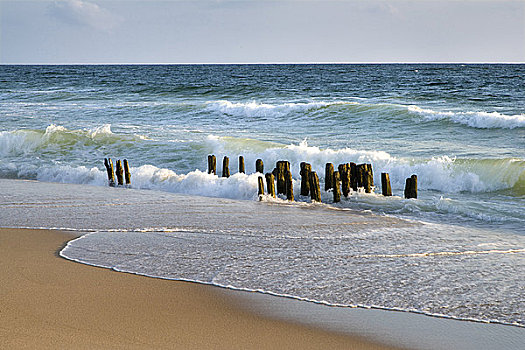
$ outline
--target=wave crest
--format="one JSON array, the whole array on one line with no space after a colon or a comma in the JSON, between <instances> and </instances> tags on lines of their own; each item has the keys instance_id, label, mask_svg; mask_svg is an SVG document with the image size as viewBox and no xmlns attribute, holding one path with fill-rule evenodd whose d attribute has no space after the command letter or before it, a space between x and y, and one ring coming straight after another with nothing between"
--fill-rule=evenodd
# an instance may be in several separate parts
<instances>
[{"instance_id":1,"label":"wave crest","mask_svg":"<svg viewBox=\"0 0 525 350\"><path fill-rule=\"evenodd\" d=\"M453 112L449 111L445 112L433 111L435 110L421 108L417 106L408 106L408 111L421 115L424 119L429 121L442 120L448 120L454 123L465 125L470 127L487 129L492 128L502 128L506 129L523 128L525 127L525 114L513 115L507 115L496 112Z\"/></svg>"},{"instance_id":2,"label":"wave crest","mask_svg":"<svg viewBox=\"0 0 525 350\"><path fill-rule=\"evenodd\" d=\"M44 130L21 129L12 131L4 131L0 132L0 154L4 156L14 156L32 153L41 149L50 149L57 150L70 148L79 143L83 145L112 144L122 141L133 141L145 138L137 135L117 135L112 132L110 123L89 129L70 130L60 125L51 124Z\"/></svg>"},{"instance_id":3,"label":"wave crest","mask_svg":"<svg viewBox=\"0 0 525 350\"><path fill-rule=\"evenodd\" d=\"M326 102L322 101L318 102L296 103L287 103L277 104L259 103L255 101L237 103L226 100L210 101L206 103L206 110L235 116L252 117L260 117L283 116L292 113L318 109L327 107L333 105L345 104L350 102L334 101L336 102Z\"/></svg>"}]
</instances>

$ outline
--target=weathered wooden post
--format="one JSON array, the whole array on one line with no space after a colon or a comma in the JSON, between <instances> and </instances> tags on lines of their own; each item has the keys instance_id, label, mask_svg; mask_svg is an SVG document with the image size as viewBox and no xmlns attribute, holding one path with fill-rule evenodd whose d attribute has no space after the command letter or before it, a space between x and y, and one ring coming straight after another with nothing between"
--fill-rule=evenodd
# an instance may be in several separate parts
<instances>
[{"instance_id":1,"label":"weathered wooden post","mask_svg":"<svg viewBox=\"0 0 525 350\"><path fill-rule=\"evenodd\" d=\"M261 201L263 194L264 196L264 187L263 178L264 177L260 176L258 178L258 192L259 198Z\"/></svg>"},{"instance_id":2,"label":"weathered wooden post","mask_svg":"<svg viewBox=\"0 0 525 350\"><path fill-rule=\"evenodd\" d=\"M314 201L321 202L320 189L319 180L318 176L315 172L311 172L309 176L310 186L310 192L312 201Z\"/></svg>"},{"instance_id":3,"label":"weathered wooden post","mask_svg":"<svg viewBox=\"0 0 525 350\"><path fill-rule=\"evenodd\" d=\"M364 181L366 169L366 164L358 164L357 167L357 187L364 187Z\"/></svg>"},{"instance_id":4,"label":"weathered wooden post","mask_svg":"<svg viewBox=\"0 0 525 350\"><path fill-rule=\"evenodd\" d=\"M333 178L334 170L334 165L331 163L326 163L325 170L325 191L329 191L328 190L333 188L334 186L333 182L334 176Z\"/></svg>"},{"instance_id":5,"label":"weathered wooden post","mask_svg":"<svg viewBox=\"0 0 525 350\"><path fill-rule=\"evenodd\" d=\"M381 177L382 191L383 196L392 196L391 184L390 183L389 174L387 173L381 173Z\"/></svg>"},{"instance_id":6,"label":"weathered wooden post","mask_svg":"<svg viewBox=\"0 0 525 350\"><path fill-rule=\"evenodd\" d=\"M350 172L351 176L350 181L350 185L353 190L353 191L357 192L358 188L357 182L358 176L358 172L356 163L351 162L350 165L351 170Z\"/></svg>"},{"instance_id":7,"label":"weathered wooden post","mask_svg":"<svg viewBox=\"0 0 525 350\"><path fill-rule=\"evenodd\" d=\"M301 193L300 191L301 196L308 196L310 193L310 186L309 177L311 170L311 165L305 162L301 162L300 166L301 166L300 174L301 176Z\"/></svg>"},{"instance_id":8,"label":"weathered wooden post","mask_svg":"<svg viewBox=\"0 0 525 350\"><path fill-rule=\"evenodd\" d=\"M127 159L124 159L123 164L124 162L124 167L125 179L126 185L129 186L131 185L131 174L129 166L129 163Z\"/></svg>"},{"instance_id":9,"label":"weathered wooden post","mask_svg":"<svg viewBox=\"0 0 525 350\"><path fill-rule=\"evenodd\" d=\"M272 196L274 198L276 197L275 190L275 179L273 174L271 173L266 173L265 176L266 177L267 189L268 194Z\"/></svg>"},{"instance_id":10,"label":"weathered wooden post","mask_svg":"<svg viewBox=\"0 0 525 350\"><path fill-rule=\"evenodd\" d=\"M256 172L258 172L262 174L264 173L264 169L263 160L261 159L257 159L256 162Z\"/></svg>"},{"instance_id":11,"label":"weathered wooden post","mask_svg":"<svg viewBox=\"0 0 525 350\"><path fill-rule=\"evenodd\" d=\"M287 161L278 161L274 170L277 182L277 193L280 194L286 194L286 184L285 175L287 171L290 171L290 163Z\"/></svg>"},{"instance_id":12,"label":"weathered wooden post","mask_svg":"<svg viewBox=\"0 0 525 350\"><path fill-rule=\"evenodd\" d=\"M412 175L411 177L406 179L406 183L404 192L405 198L409 199L410 198L417 198L417 175Z\"/></svg>"},{"instance_id":13,"label":"weathered wooden post","mask_svg":"<svg viewBox=\"0 0 525 350\"><path fill-rule=\"evenodd\" d=\"M117 178L117 181L119 186L123 186L123 169L121 160L117 160L116 165L116 169L115 173Z\"/></svg>"},{"instance_id":14,"label":"weathered wooden post","mask_svg":"<svg viewBox=\"0 0 525 350\"><path fill-rule=\"evenodd\" d=\"M215 155L208 155L208 174L216 174L216 159Z\"/></svg>"},{"instance_id":15,"label":"weathered wooden post","mask_svg":"<svg viewBox=\"0 0 525 350\"><path fill-rule=\"evenodd\" d=\"M338 169L339 173L341 182L342 192L345 197L348 197L350 190L350 183L351 173L350 166L347 162L346 164L339 164Z\"/></svg>"},{"instance_id":16,"label":"weathered wooden post","mask_svg":"<svg viewBox=\"0 0 525 350\"><path fill-rule=\"evenodd\" d=\"M243 156L239 156L239 173L245 173L245 167L244 158Z\"/></svg>"},{"instance_id":17,"label":"weathered wooden post","mask_svg":"<svg viewBox=\"0 0 525 350\"><path fill-rule=\"evenodd\" d=\"M113 168L113 164L111 158L105 158L104 160L104 164L106 168L108 177L109 186L114 187L115 185L115 181Z\"/></svg>"},{"instance_id":18,"label":"weathered wooden post","mask_svg":"<svg viewBox=\"0 0 525 350\"><path fill-rule=\"evenodd\" d=\"M369 164L364 164L362 169L363 182L363 186L366 194L367 193L371 193L371 188L373 184L373 181L371 173L371 165Z\"/></svg>"},{"instance_id":19,"label":"weathered wooden post","mask_svg":"<svg viewBox=\"0 0 525 350\"><path fill-rule=\"evenodd\" d=\"M292 201L294 201L293 184L293 179L291 171L287 171L285 175L286 185L286 190L287 200Z\"/></svg>"},{"instance_id":20,"label":"weathered wooden post","mask_svg":"<svg viewBox=\"0 0 525 350\"><path fill-rule=\"evenodd\" d=\"M368 171L369 177L369 183L371 187L374 187L373 173L373 169L371 164L367 164Z\"/></svg>"},{"instance_id":21,"label":"weathered wooden post","mask_svg":"<svg viewBox=\"0 0 525 350\"><path fill-rule=\"evenodd\" d=\"M335 203L340 202L341 195L340 188L340 175L339 171L335 171L333 174L333 202Z\"/></svg>"},{"instance_id":22,"label":"weathered wooden post","mask_svg":"<svg viewBox=\"0 0 525 350\"><path fill-rule=\"evenodd\" d=\"M222 177L230 177L229 164L229 158L226 156L224 156L223 160Z\"/></svg>"}]
</instances>

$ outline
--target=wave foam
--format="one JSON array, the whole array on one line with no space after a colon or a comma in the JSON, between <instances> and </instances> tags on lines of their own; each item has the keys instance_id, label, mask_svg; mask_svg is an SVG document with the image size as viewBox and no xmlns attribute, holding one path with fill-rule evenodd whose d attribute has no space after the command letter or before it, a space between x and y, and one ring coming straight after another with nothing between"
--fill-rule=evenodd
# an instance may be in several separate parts
<instances>
[{"instance_id":1,"label":"wave foam","mask_svg":"<svg viewBox=\"0 0 525 350\"><path fill-rule=\"evenodd\" d=\"M236 116L257 117L283 116L291 113L300 112L327 107L333 105L343 104L352 102L343 102L339 101L331 102L325 102L291 103L276 104L258 103L256 101L235 103L227 100L210 101L206 104L207 110Z\"/></svg>"},{"instance_id":2,"label":"wave foam","mask_svg":"<svg viewBox=\"0 0 525 350\"><path fill-rule=\"evenodd\" d=\"M418 187L423 190L435 190L447 193L470 192L488 192L516 187L525 179L525 160L508 158L504 159L458 159L445 156L416 160L395 157L384 151L366 151L349 148L335 149L323 149L313 146L309 146L307 140L294 144L283 146L275 145L262 149L257 145L251 148L255 150L251 152L247 150L246 143L244 148L238 147L233 139L209 136L207 141L219 160L226 155L230 157L231 161L230 167L234 169L238 155L244 155L247 172L255 172L255 162L257 158L263 159L265 166L265 172L270 172L278 160L290 160L292 174L299 174L301 161L308 161L312 166L312 170L317 172L323 182L324 180L325 163L332 162L337 168L338 164L350 162L372 164L374 171L374 183L380 184L381 171L389 173L392 187L399 190L404 188L405 180L413 174L418 174Z\"/></svg>"},{"instance_id":3,"label":"wave foam","mask_svg":"<svg viewBox=\"0 0 525 350\"><path fill-rule=\"evenodd\" d=\"M408 111L422 115L425 119L430 121L439 120L449 120L455 123L461 124L476 128L481 128L485 129L492 128L503 128L508 129L521 128L525 127L525 114L513 115L507 115L496 112L450 112L452 111L442 112L436 111L429 109L424 109L417 106L408 106Z\"/></svg>"}]
</instances>

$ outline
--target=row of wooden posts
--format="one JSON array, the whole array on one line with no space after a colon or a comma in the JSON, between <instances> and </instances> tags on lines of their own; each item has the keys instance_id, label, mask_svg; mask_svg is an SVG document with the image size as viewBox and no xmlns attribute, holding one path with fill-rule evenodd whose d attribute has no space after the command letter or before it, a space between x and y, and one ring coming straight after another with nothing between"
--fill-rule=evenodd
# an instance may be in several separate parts
<instances>
[{"instance_id":1,"label":"row of wooden posts","mask_svg":"<svg viewBox=\"0 0 525 350\"><path fill-rule=\"evenodd\" d=\"M326 162L325 175L325 191L333 190L333 202L339 202L342 194L347 198L351 188L354 192L363 187L366 193L371 193L374 185L372 168L371 164L365 164L347 163L338 165L338 170L334 172L334 165ZM294 201L293 180L289 161L278 161L272 172L265 174L267 193L276 198L276 193L285 195L289 201ZM319 177L309 164L303 161L300 165L301 185L301 197L310 195L312 200L321 202ZM117 160L115 172L111 158L104 158L104 164L107 171L109 186L115 187L116 185L123 186L125 181L126 186L131 186L131 174L128 160ZM404 194L405 198L417 198L417 176L413 175L406 179ZM392 196L392 192L388 173L381 173L382 195L387 196ZM208 155L208 173L216 174L216 155ZM229 159L226 155L223 159L222 177L230 177L229 164ZM264 195L264 177L258 176L258 195ZM262 159L256 159L256 172L264 174L264 165ZM239 173L245 173L244 156L239 156ZM117 179L115 183L115 173Z\"/></svg>"},{"instance_id":2,"label":"row of wooden posts","mask_svg":"<svg viewBox=\"0 0 525 350\"><path fill-rule=\"evenodd\" d=\"M337 170L334 171L334 165L327 162L325 170L325 191L333 190L333 202L339 202L341 198L341 191L346 198L349 194L351 189L356 192L360 188L364 188L365 193L371 193L374 186L373 177L373 172L371 164L361 164L351 163L339 164ZM267 192L271 197L276 197L276 193L286 195L288 200L293 201L294 199L292 174L290 168L290 162L286 161L278 161L272 172L265 174ZM311 165L305 162L300 163L301 187L300 195L305 196L310 195L313 201L321 202L320 189L320 185L318 175L312 169ZM413 175L406 179L406 184L404 194L405 198L417 198L417 176ZM382 194L385 196L392 196L392 192L388 173L381 173ZM208 173L216 174L216 159L215 155L208 155ZM229 159L226 155L223 159L222 177L230 177L229 164ZM264 180L262 176L258 177L258 195L264 195ZM264 174L264 167L262 159L256 159L256 172ZM239 155L239 173L245 173L244 157ZM275 188L275 181L277 185L277 192Z\"/></svg>"},{"instance_id":3,"label":"row of wooden posts","mask_svg":"<svg viewBox=\"0 0 525 350\"><path fill-rule=\"evenodd\" d=\"M113 163L111 158L104 158L104 164L106 168L109 182L109 186L114 187L118 184L120 186L124 186L124 179L127 187L131 185L131 173L129 167L129 163L125 158L122 163L121 160L117 160L115 172L114 173ZM115 173L117 178L117 184L115 181L115 177Z\"/></svg>"}]
</instances>

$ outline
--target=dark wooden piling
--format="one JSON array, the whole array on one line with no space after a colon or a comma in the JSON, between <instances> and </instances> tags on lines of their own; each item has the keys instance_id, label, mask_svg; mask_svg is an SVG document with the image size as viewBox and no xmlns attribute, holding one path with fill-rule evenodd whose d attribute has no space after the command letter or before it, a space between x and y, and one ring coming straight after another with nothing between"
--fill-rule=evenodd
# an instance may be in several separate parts
<instances>
[{"instance_id":1,"label":"dark wooden piling","mask_svg":"<svg viewBox=\"0 0 525 350\"><path fill-rule=\"evenodd\" d=\"M271 173L266 173L265 176L266 177L267 189L268 194L275 198L276 197L275 190L275 178L273 174Z\"/></svg>"},{"instance_id":2,"label":"dark wooden piling","mask_svg":"<svg viewBox=\"0 0 525 350\"><path fill-rule=\"evenodd\" d=\"M259 200L262 200L262 196L264 195L264 185L263 178L264 177L260 176L258 178L258 192Z\"/></svg>"},{"instance_id":3,"label":"dark wooden piling","mask_svg":"<svg viewBox=\"0 0 525 350\"><path fill-rule=\"evenodd\" d=\"M289 173L290 169L290 163L287 161L278 161L274 170L274 174L276 178L277 182L277 193L280 194L286 194L286 182L285 175L288 170Z\"/></svg>"},{"instance_id":4,"label":"dark wooden piling","mask_svg":"<svg viewBox=\"0 0 525 350\"><path fill-rule=\"evenodd\" d=\"M208 155L208 174L216 174L216 159L215 155Z\"/></svg>"},{"instance_id":5,"label":"dark wooden piling","mask_svg":"<svg viewBox=\"0 0 525 350\"><path fill-rule=\"evenodd\" d=\"M373 180L371 172L371 165L369 164L364 164L362 168L362 184L365 191L365 193L371 193L371 188L373 185Z\"/></svg>"},{"instance_id":6,"label":"dark wooden piling","mask_svg":"<svg viewBox=\"0 0 525 350\"><path fill-rule=\"evenodd\" d=\"M318 176L315 172L311 172L309 176L310 186L310 192L312 201L314 201L321 202L320 189L319 180Z\"/></svg>"},{"instance_id":7,"label":"dark wooden piling","mask_svg":"<svg viewBox=\"0 0 525 350\"><path fill-rule=\"evenodd\" d=\"M350 170L351 176L350 181L350 185L353 190L353 191L357 192L358 188L357 181L358 176L358 172L356 163L351 162L350 165Z\"/></svg>"},{"instance_id":8,"label":"dark wooden piling","mask_svg":"<svg viewBox=\"0 0 525 350\"><path fill-rule=\"evenodd\" d=\"M244 158L243 156L239 156L239 173L245 173L245 167Z\"/></svg>"},{"instance_id":9,"label":"dark wooden piling","mask_svg":"<svg viewBox=\"0 0 525 350\"><path fill-rule=\"evenodd\" d=\"M114 187L115 185L115 180L113 168L113 164L111 158L105 158L104 160L104 164L106 168L108 177L108 180L109 186Z\"/></svg>"},{"instance_id":10,"label":"dark wooden piling","mask_svg":"<svg viewBox=\"0 0 525 350\"><path fill-rule=\"evenodd\" d=\"M334 176L334 165L331 163L326 163L325 170L325 191L327 191L333 188L334 186L333 182Z\"/></svg>"},{"instance_id":11,"label":"dark wooden piling","mask_svg":"<svg viewBox=\"0 0 525 350\"><path fill-rule=\"evenodd\" d=\"M309 177L311 170L311 165L305 162L300 163L301 171L300 169L301 181L301 193L300 191L301 196L308 196L310 193L310 186Z\"/></svg>"},{"instance_id":12,"label":"dark wooden piling","mask_svg":"<svg viewBox=\"0 0 525 350\"><path fill-rule=\"evenodd\" d=\"M412 175L411 177L406 179L406 183L404 192L405 198L409 199L410 198L417 198L417 175Z\"/></svg>"},{"instance_id":13,"label":"dark wooden piling","mask_svg":"<svg viewBox=\"0 0 525 350\"><path fill-rule=\"evenodd\" d=\"M126 159L123 160L124 167L125 181L127 186L130 186L131 184L131 174L128 160Z\"/></svg>"},{"instance_id":14,"label":"dark wooden piling","mask_svg":"<svg viewBox=\"0 0 525 350\"><path fill-rule=\"evenodd\" d=\"M286 192L287 200L292 201L294 201L293 184L293 179L291 171L287 171L285 175L285 179L286 183L285 182L286 188Z\"/></svg>"},{"instance_id":15,"label":"dark wooden piling","mask_svg":"<svg viewBox=\"0 0 525 350\"><path fill-rule=\"evenodd\" d=\"M383 196L392 196L391 184L390 183L389 174L387 173L381 173L381 178L382 192Z\"/></svg>"},{"instance_id":16,"label":"dark wooden piling","mask_svg":"<svg viewBox=\"0 0 525 350\"><path fill-rule=\"evenodd\" d=\"M357 187L364 187L364 181L366 169L366 164L358 164L357 166L356 164L357 170Z\"/></svg>"},{"instance_id":17,"label":"dark wooden piling","mask_svg":"<svg viewBox=\"0 0 525 350\"><path fill-rule=\"evenodd\" d=\"M350 164L346 163L347 164L339 164L338 169L341 183L342 193L345 197L348 197L350 191L351 173Z\"/></svg>"},{"instance_id":18,"label":"dark wooden piling","mask_svg":"<svg viewBox=\"0 0 525 350\"><path fill-rule=\"evenodd\" d=\"M256 162L256 172L258 172L262 174L264 173L264 169L263 160L261 159L257 159Z\"/></svg>"},{"instance_id":19,"label":"dark wooden piling","mask_svg":"<svg viewBox=\"0 0 525 350\"><path fill-rule=\"evenodd\" d=\"M341 195L340 188L340 175L339 171L335 171L333 174L333 202L335 203L340 202Z\"/></svg>"},{"instance_id":20,"label":"dark wooden piling","mask_svg":"<svg viewBox=\"0 0 525 350\"><path fill-rule=\"evenodd\" d=\"M222 177L230 177L229 164L229 158L226 156L224 156L223 160Z\"/></svg>"},{"instance_id":21,"label":"dark wooden piling","mask_svg":"<svg viewBox=\"0 0 525 350\"><path fill-rule=\"evenodd\" d=\"M373 169L371 164L367 164L369 179L370 186L373 187L374 187L373 173Z\"/></svg>"},{"instance_id":22,"label":"dark wooden piling","mask_svg":"<svg viewBox=\"0 0 525 350\"><path fill-rule=\"evenodd\" d=\"M117 160L116 164L116 168L115 173L117 178L117 182L119 186L123 186L124 179L123 178L123 173L124 173L122 164L121 160Z\"/></svg>"}]
</instances>

